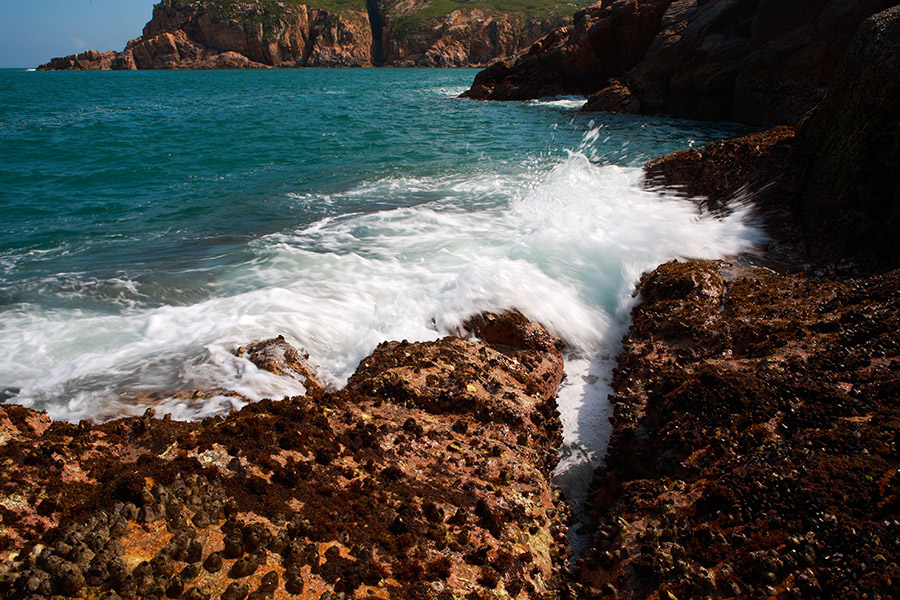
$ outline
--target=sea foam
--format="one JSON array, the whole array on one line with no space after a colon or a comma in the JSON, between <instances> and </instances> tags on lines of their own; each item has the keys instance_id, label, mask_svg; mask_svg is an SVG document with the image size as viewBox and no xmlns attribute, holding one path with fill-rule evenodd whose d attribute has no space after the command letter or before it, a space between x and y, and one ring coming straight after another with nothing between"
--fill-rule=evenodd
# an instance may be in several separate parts
<instances>
[{"instance_id":1,"label":"sea foam","mask_svg":"<svg viewBox=\"0 0 900 600\"><path fill-rule=\"evenodd\" d=\"M572 152L548 170L532 166L515 171L439 175L431 177L382 177L323 198L322 211L341 206L342 214L325 214L310 225L258 238L249 245L251 258L220 273L209 283L213 296L198 302L163 306L126 305L114 313L67 307L39 308L27 305L0 314L5 343L18 350L0 358L0 377L13 401L48 411L55 420L103 419L141 413L149 404L180 419L196 419L241 407L242 401L216 393L194 400L166 397L167 390L234 390L251 401L303 393L300 383L257 370L253 364L232 354L237 345L282 334L292 343L307 350L323 381L332 388L341 387L366 355L385 339L432 340L453 331L465 318L480 312L517 308L566 341L567 378L558 400L565 432L557 476L577 501L605 447L608 431L609 374L634 301L632 292L641 272L676 257L716 258L747 251L762 238L745 207L724 216L704 215L688 200L644 190L639 168L594 165L583 152ZM315 204L316 198L295 194L295 200ZM595 141L599 131L586 134Z\"/></svg>"}]
</instances>

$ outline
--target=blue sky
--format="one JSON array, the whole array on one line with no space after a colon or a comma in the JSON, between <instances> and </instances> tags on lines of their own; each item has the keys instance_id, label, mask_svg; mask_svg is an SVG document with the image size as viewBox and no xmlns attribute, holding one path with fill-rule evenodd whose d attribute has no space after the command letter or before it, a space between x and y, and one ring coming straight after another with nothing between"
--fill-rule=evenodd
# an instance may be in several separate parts
<instances>
[{"instance_id":1,"label":"blue sky","mask_svg":"<svg viewBox=\"0 0 900 600\"><path fill-rule=\"evenodd\" d=\"M55 57L68 55L88 49L109 50L122 50L127 41L140 35L144 26L152 17L152 8L157 0L0 0L0 68L34 67Z\"/></svg>"}]
</instances>

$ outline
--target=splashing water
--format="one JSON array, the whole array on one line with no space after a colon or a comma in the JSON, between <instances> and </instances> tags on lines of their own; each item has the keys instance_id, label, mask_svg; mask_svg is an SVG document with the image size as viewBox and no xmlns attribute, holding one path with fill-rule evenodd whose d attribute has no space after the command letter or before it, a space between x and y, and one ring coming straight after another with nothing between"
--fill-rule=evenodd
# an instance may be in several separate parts
<instances>
[{"instance_id":1,"label":"splashing water","mask_svg":"<svg viewBox=\"0 0 900 600\"><path fill-rule=\"evenodd\" d=\"M208 122L245 149L242 162L211 156L212 166L197 160L199 131L153 138L152 119L171 111L141 99L129 105L139 116L122 116L122 106L75 119L45 115L29 124L0 118L0 142L26 144L23 138L70 126L73 141L110 119L144 124L122 134L164 163L167 150L190 174L142 166L124 179L118 164L83 181L79 177L94 158L47 153L43 170L22 161L19 169L38 169L28 182L16 169L11 152L0 180L10 192L4 206L28 208L5 230L9 243L0 248L0 332L9 352L0 358L0 396L69 421L140 414L149 403L179 419L196 419L241 407L237 399L222 396L190 401L165 395L175 390L228 389L254 401L303 393L298 382L262 371L231 352L237 345L280 334L309 353L325 384L338 389L379 342L392 339L431 340L446 334L472 314L516 307L564 340L567 376L559 400L565 436L556 473L577 510L594 465L601 459L609 433L609 376L634 300L631 293L641 273L675 257L716 258L747 251L762 238L743 207L722 218L702 214L690 201L642 189L639 164L651 156L686 147L699 137L729 134L680 121L609 117L599 124L575 112L580 102L570 99L507 106L452 99L466 73L401 72L234 75L253 111L260 83L283 90L267 102L312 102L281 83L286 79L329 97L314 109L323 113L313 132L308 120L283 116L278 126L294 136L281 141L270 126L247 127L247 117ZM358 114L332 99L359 82L353 78L394 77L390 94L375 80L369 115ZM221 88L212 74L140 75L134 77L193 78L199 95ZM60 217L64 186L81 204ZM183 88L181 111L203 111ZM74 159L73 173L57 182L52 174ZM538 149L524 154L515 147L530 144ZM276 106L271 113L287 115L287 106ZM324 84L338 77L344 88Z\"/></svg>"}]
</instances>

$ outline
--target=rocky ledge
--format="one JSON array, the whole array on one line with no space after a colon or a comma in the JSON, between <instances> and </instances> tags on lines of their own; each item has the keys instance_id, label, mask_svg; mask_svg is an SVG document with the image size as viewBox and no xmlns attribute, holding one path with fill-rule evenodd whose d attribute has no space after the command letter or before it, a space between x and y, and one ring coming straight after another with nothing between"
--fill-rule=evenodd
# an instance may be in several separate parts
<instances>
[{"instance_id":1,"label":"rocky ledge","mask_svg":"<svg viewBox=\"0 0 900 600\"><path fill-rule=\"evenodd\" d=\"M496 58L514 54L556 27L568 21L565 11L551 11L544 18L526 17L524 13L490 8L491 4L478 7L460 7L443 14L421 13L430 7L428 3L387 0L359 0L357 7L350 1L339 10L318 7L314 2L259 0L239 3L210 0L163 0L154 6L153 17L144 28L142 36L129 42L122 52L99 52L95 50L54 59L37 70L216 69L227 68L405 66L448 67L484 66Z\"/></svg>"},{"instance_id":2,"label":"rocky ledge","mask_svg":"<svg viewBox=\"0 0 900 600\"><path fill-rule=\"evenodd\" d=\"M614 431L604 469L598 471L590 496L596 518L588 551L579 559L576 573L582 597L639 598L757 597L762 598L893 598L900 580L900 404L900 271L870 278L833 281L720 263L672 262L643 277L640 288L643 303L636 310L614 378Z\"/></svg>"},{"instance_id":3,"label":"rocky ledge","mask_svg":"<svg viewBox=\"0 0 900 600\"><path fill-rule=\"evenodd\" d=\"M261 598L551 598L563 594L568 511L549 479L560 435L554 395L564 373L557 340L516 312L483 315L466 323L466 337L479 336L485 343L449 337L430 343L386 342L364 360L344 391L324 392L297 351L278 338L242 349L259 366L303 378L309 391L304 396L256 403L228 416L190 423L154 418L153 413L98 425L53 423L42 413L11 405L0 405L0 559L0 596L7 598L65 597L226 599Z\"/></svg>"},{"instance_id":4,"label":"rocky ledge","mask_svg":"<svg viewBox=\"0 0 900 600\"><path fill-rule=\"evenodd\" d=\"M863 19L894 4L891 0L808 0L787 3L776 0L603 0L576 13L572 25L555 30L515 57L498 61L477 75L466 98L494 100L517 100L568 94L591 96L585 110L624 112L663 113L709 120L731 120L752 123L795 123L821 99L849 43Z\"/></svg>"},{"instance_id":5,"label":"rocky ledge","mask_svg":"<svg viewBox=\"0 0 900 600\"><path fill-rule=\"evenodd\" d=\"M888 141L880 129L897 132L900 100L900 6L868 19L855 39L827 97L797 129L782 128L654 160L646 167L649 185L677 185L715 210L727 210L734 199L753 200L766 218L778 261L771 254L742 262L670 262L641 278L639 290L642 302L636 309L613 380L613 434L604 466L597 470L589 497L594 522L588 550L577 561L578 594L585 598L895 598L900 580L900 272L900 251L888 226L900 203L897 170L871 171L896 154L896 136ZM861 123L879 130L863 137L855 134Z\"/></svg>"}]
</instances>

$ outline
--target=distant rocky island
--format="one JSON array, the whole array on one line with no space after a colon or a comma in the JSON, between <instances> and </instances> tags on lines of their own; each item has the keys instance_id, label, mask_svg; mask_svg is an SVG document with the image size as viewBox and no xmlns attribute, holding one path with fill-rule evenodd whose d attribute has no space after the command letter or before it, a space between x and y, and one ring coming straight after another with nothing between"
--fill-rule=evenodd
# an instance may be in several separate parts
<instances>
[{"instance_id":1,"label":"distant rocky island","mask_svg":"<svg viewBox=\"0 0 900 600\"><path fill-rule=\"evenodd\" d=\"M92 70L191 69L396 66L401 67L461 67L484 66L496 59L515 54L555 28L570 22L575 3L564 0L537 1L526 6L500 0L457 2L453 0L313 0L307 3L294 0L260 0L239 2L231 0L163 0L154 6L153 15L140 37L129 42L121 52L90 50L79 54L53 59L37 70Z\"/></svg>"}]
</instances>

